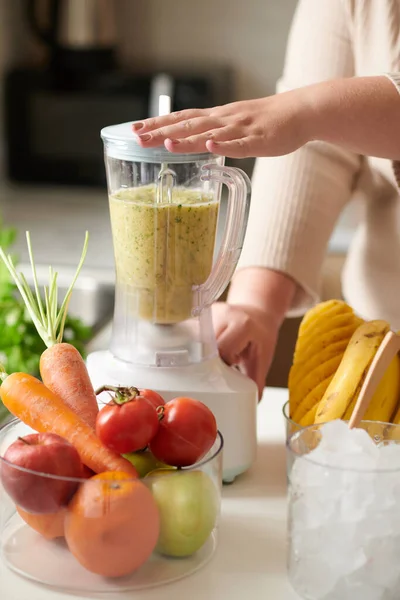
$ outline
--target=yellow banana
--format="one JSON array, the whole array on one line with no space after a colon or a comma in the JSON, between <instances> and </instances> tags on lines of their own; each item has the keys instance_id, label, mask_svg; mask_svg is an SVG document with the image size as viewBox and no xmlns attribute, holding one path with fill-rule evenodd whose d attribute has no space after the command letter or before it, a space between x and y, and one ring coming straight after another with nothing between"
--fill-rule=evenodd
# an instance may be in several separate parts
<instances>
[{"instance_id":1,"label":"yellow banana","mask_svg":"<svg viewBox=\"0 0 400 600\"><path fill-rule=\"evenodd\" d=\"M314 424L315 420L315 418L319 403L316 403L307 413L300 421L299 424L302 427L307 427Z\"/></svg>"},{"instance_id":2,"label":"yellow banana","mask_svg":"<svg viewBox=\"0 0 400 600\"><path fill-rule=\"evenodd\" d=\"M307 334L312 327L319 324L321 320L330 319L332 316L348 312L352 313L352 308L343 301L334 299L319 303L307 311L303 318L299 328L298 336Z\"/></svg>"},{"instance_id":3,"label":"yellow banana","mask_svg":"<svg viewBox=\"0 0 400 600\"><path fill-rule=\"evenodd\" d=\"M293 364L289 373L289 391L295 393L298 385L307 377L309 376L321 367L324 363L337 356L342 356L348 344L349 339L344 339L329 345L319 354L315 354L306 362L301 362Z\"/></svg>"},{"instance_id":4,"label":"yellow banana","mask_svg":"<svg viewBox=\"0 0 400 600\"><path fill-rule=\"evenodd\" d=\"M290 404L290 413L292 417L300 412L299 418L303 417L313 406L309 404L311 396L306 399L305 395L297 393L296 389L298 382L304 380L315 361L319 356L320 364L323 364L332 358L333 347L342 349L337 352L337 356L342 357L346 347L351 337L361 322L357 317L352 317L352 322L345 327L325 332L311 345L304 352L301 358L299 357L295 358L293 365L290 371L288 384ZM317 401L321 400L322 396L314 396L313 397ZM316 385L322 380L318 375ZM298 410L301 404L301 411ZM339 345L341 342L343 346ZM325 379L327 375L325 372Z\"/></svg>"},{"instance_id":5,"label":"yellow banana","mask_svg":"<svg viewBox=\"0 0 400 600\"><path fill-rule=\"evenodd\" d=\"M366 322L359 326L351 338L338 368L323 396L318 407L314 423L321 423L336 419L344 418L347 410L356 399L366 373L385 335L389 330L389 323L379 320Z\"/></svg>"},{"instance_id":6,"label":"yellow banana","mask_svg":"<svg viewBox=\"0 0 400 600\"><path fill-rule=\"evenodd\" d=\"M330 383L334 376L334 374L332 374L323 381L316 386L303 400L300 406L298 406L291 417L294 422L299 424L307 414L314 406L319 404Z\"/></svg>"},{"instance_id":7,"label":"yellow banana","mask_svg":"<svg viewBox=\"0 0 400 600\"><path fill-rule=\"evenodd\" d=\"M295 354L295 360L303 361L310 356L310 352L319 339L326 334L336 330L342 329L357 323L353 330L361 323L352 313L346 313L333 316L332 318L321 319L321 323L306 334L299 335L296 345Z\"/></svg>"},{"instance_id":8,"label":"yellow banana","mask_svg":"<svg viewBox=\"0 0 400 600\"><path fill-rule=\"evenodd\" d=\"M308 396L321 382L325 381L328 377L333 376L340 364L346 346L344 346L343 350L317 367L296 384L290 392L289 397L291 414L300 413L304 414L304 410L308 409L306 404L304 409L302 406L304 401Z\"/></svg>"},{"instance_id":9,"label":"yellow banana","mask_svg":"<svg viewBox=\"0 0 400 600\"><path fill-rule=\"evenodd\" d=\"M304 349L301 356L295 354L294 361L300 364L304 364L311 358L318 354L332 344L347 339L349 342L351 337L356 330L362 323L362 321L354 317L347 320L347 323L337 328L332 327L324 331L308 344Z\"/></svg>"},{"instance_id":10,"label":"yellow banana","mask_svg":"<svg viewBox=\"0 0 400 600\"><path fill-rule=\"evenodd\" d=\"M372 398L363 418L364 420L390 422L395 412L399 397L400 387L400 358L396 355L390 364L383 376ZM344 420L349 420L354 410L357 398L354 398L347 410L344 416Z\"/></svg>"}]
</instances>

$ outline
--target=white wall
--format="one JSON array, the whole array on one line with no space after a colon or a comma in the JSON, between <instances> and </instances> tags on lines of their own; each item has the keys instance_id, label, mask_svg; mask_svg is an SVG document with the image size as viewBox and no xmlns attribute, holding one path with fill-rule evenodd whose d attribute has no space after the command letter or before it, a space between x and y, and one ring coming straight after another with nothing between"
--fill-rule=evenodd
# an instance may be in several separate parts
<instances>
[{"instance_id":1,"label":"white wall","mask_svg":"<svg viewBox=\"0 0 400 600\"><path fill-rule=\"evenodd\" d=\"M297 0L116 0L120 10L119 23L122 38L121 43L122 57L130 64L148 62L158 65L164 62L205 61L233 64L236 72L236 88L238 100L272 93L282 68L288 31Z\"/></svg>"}]
</instances>

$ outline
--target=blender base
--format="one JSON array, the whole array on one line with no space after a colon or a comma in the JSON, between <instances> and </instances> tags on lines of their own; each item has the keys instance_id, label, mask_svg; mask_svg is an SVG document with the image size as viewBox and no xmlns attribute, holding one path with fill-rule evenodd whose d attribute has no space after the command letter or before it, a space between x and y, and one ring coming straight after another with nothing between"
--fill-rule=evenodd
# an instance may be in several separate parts
<instances>
[{"instance_id":1,"label":"blender base","mask_svg":"<svg viewBox=\"0 0 400 600\"><path fill-rule=\"evenodd\" d=\"M249 469L255 460L257 445L256 420L257 410L257 389L255 383L236 370L227 366L218 356L201 363L176 367L161 367L136 365L122 361L114 357L110 351L98 351L90 354L87 358L88 371L95 390L103 385L128 386L153 389L162 395L167 401L179 396L188 396L193 397L207 405L214 414L219 428L224 438L223 465L223 483L232 483L236 477ZM109 395L103 394L98 397L99 402L109 400Z\"/></svg>"}]
</instances>

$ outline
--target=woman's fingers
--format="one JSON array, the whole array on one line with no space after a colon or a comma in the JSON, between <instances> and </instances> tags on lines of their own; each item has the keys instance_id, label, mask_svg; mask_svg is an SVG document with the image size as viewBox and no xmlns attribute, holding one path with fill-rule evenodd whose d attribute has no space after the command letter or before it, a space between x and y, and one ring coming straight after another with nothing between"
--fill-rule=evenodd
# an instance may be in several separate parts
<instances>
[{"instance_id":1,"label":"woman's fingers","mask_svg":"<svg viewBox=\"0 0 400 600\"><path fill-rule=\"evenodd\" d=\"M186 109L188 110L178 111L162 116L149 118L132 124L132 130L136 133L140 134L150 132L159 128L173 125L181 122L199 117L203 117L208 116L209 112L207 109Z\"/></svg>"},{"instance_id":2,"label":"woman's fingers","mask_svg":"<svg viewBox=\"0 0 400 600\"><path fill-rule=\"evenodd\" d=\"M239 132L237 126L233 125L226 125L215 129L208 130L204 132L184 138L177 138L173 139L169 138L164 142L167 149L171 152L187 153L198 152L204 152L208 151L208 141L218 142L225 142L236 138Z\"/></svg>"},{"instance_id":3,"label":"woman's fingers","mask_svg":"<svg viewBox=\"0 0 400 600\"><path fill-rule=\"evenodd\" d=\"M202 134L211 130L217 131L219 127L223 127L217 119L209 117L196 117L198 118L189 119L173 125L165 126L148 133L140 134L136 134L139 142L143 147L150 147L159 146L163 144L165 140L170 138L179 140L193 137ZM203 149L205 147L203 141Z\"/></svg>"},{"instance_id":4,"label":"woman's fingers","mask_svg":"<svg viewBox=\"0 0 400 600\"><path fill-rule=\"evenodd\" d=\"M230 365L238 364L241 360L241 356L249 342L246 332L235 324L233 326L229 325L218 335L217 339L219 352L223 360Z\"/></svg>"},{"instance_id":5,"label":"woman's fingers","mask_svg":"<svg viewBox=\"0 0 400 600\"><path fill-rule=\"evenodd\" d=\"M221 155L232 158L245 158L258 156L260 151L260 138L257 136L250 136L246 137L224 141L220 141L216 139L210 139L206 140L205 145L207 150L212 153Z\"/></svg>"}]
</instances>

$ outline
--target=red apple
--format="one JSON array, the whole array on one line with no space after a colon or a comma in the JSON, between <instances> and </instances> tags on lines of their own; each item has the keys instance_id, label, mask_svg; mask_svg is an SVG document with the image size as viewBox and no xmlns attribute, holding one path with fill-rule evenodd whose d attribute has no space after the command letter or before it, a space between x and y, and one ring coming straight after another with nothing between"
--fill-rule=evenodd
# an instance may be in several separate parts
<instances>
[{"instance_id":1,"label":"red apple","mask_svg":"<svg viewBox=\"0 0 400 600\"><path fill-rule=\"evenodd\" d=\"M78 487L78 482L59 479L60 477L71 478L78 478L82 476L83 468L78 452L69 442L56 434L48 433L36 433L18 439L10 445L5 454L1 469L1 478L4 489L18 506L29 513L38 514L56 513L62 506L66 505ZM58 477L50 477L54 474Z\"/></svg>"}]
</instances>

